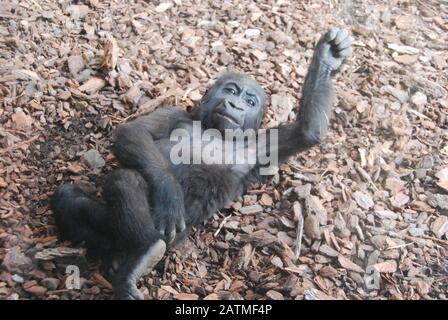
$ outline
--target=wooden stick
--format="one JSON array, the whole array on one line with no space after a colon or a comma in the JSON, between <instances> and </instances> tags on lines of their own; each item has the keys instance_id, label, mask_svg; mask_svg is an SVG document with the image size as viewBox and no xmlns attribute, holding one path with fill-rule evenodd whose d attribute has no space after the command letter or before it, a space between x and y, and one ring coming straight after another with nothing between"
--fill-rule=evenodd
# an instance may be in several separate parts
<instances>
[{"instance_id":1,"label":"wooden stick","mask_svg":"<svg viewBox=\"0 0 448 320\"><path fill-rule=\"evenodd\" d=\"M27 140L19 142L7 148L1 148L0 150L0 154L3 154L8 152L13 151L25 145L34 141L39 138L39 134L37 134L37 135Z\"/></svg>"},{"instance_id":2,"label":"wooden stick","mask_svg":"<svg viewBox=\"0 0 448 320\"><path fill-rule=\"evenodd\" d=\"M298 210L294 213L296 218L297 218L297 234L295 242L295 258L296 262L299 259L301 250L303 234L304 221L302 208L300 204L300 210Z\"/></svg>"},{"instance_id":3,"label":"wooden stick","mask_svg":"<svg viewBox=\"0 0 448 320\"><path fill-rule=\"evenodd\" d=\"M220 224L217 230L214 234L214 237L218 237L217 236L224 225L233 215L230 215L226 216Z\"/></svg>"}]
</instances>

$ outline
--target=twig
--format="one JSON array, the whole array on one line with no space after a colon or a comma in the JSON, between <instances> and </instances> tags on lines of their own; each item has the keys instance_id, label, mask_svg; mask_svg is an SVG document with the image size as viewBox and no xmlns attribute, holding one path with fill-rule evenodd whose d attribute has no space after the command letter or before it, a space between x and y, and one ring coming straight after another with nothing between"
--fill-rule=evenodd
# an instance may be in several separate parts
<instances>
[{"instance_id":1,"label":"twig","mask_svg":"<svg viewBox=\"0 0 448 320\"><path fill-rule=\"evenodd\" d=\"M431 240L443 245L448 246L448 240L439 239L431 236L422 236L422 238L429 240Z\"/></svg>"},{"instance_id":2,"label":"twig","mask_svg":"<svg viewBox=\"0 0 448 320\"><path fill-rule=\"evenodd\" d=\"M177 90L173 89L169 89L163 94L159 96L154 99L148 101L141 105L136 112L129 116L124 119L134 118L147 113L154 111L154 109L163 104L164 100L170 97L176 96L177 92Z\"/></svg>"},{"instance_id":3,"label":"twig","mask_svg":"<svg viewBox=\"0 0 448 320\"><path fill-rule=\"evenodd\" d=\"M410 109L406 110L406 111L415 115L424 119L428 120L432 120L432 119L421 113L417 111L412 109Z\"/></svg>"},{"instance_id":4,"label":"twig","mask_svg":"<svg viewBox=\"0 0 448 320\"><path fill-rule=\"evenodd\" d=\"M195 90L201 85L198 84L196 84L192 86L186 90L181 99L181 101L185 101L189 93Z\"/></svg>"},{"instance_id":5,"label":"twig","mask_svg":"<svg viewBox=\"0 0 448 320\"><path fill-rule=\"evenodd\" d=\"M227 216L226 216L220 224L217 230L214 234L214 237L218 237L217 236L224 225L232 216L233 215L229 215Z\"/></svg>"},{"instance_id":6,"label":"twig","mask_svg":"<svg viewBox=\"0 0 448 320\"><path fill-rule=\"evenodd\" d=\"M358 164L355 164L355 168L362 177L372 186L375 191L379 191L369 174Z\"/></svg>"},{"instance_id":7,"label":"twig","mask_svg":"<svg viewBox=\"0 0 448 320\"><path fill-rule=\"evenodd\" d=\"M303 214L302 210L298 210L301 212L298 212L297 217L297 234L295 242L295 260L297 261L299 259L301 250L303 234L303 227L304 223Z\"/></svg>"},{"instance_id":8,"label":"twig","mask_svg":"<svg viewBox=\"0 0 448 320\"><path fill-rule=\"evenodd\" d=\"M428 141L422 138L417 134L416 137L418 141L428 146L436 148L440 147L437 145L439 144L435 144L431 143Z\"/></svg>"},{"instance_id":9,"label":"twig","mask_svg":"<svg viewBox=\"0 0 448 320\"><path fill-rule=\"evenodd\" d=\"M167 279L166 275L168 270L169 264L169 260L170 262L169 256L166 256L164 263L163 273L162 275L162 279L165 280Z\"/></svg>"},{"instance_id":10,"label":"twig","mask_svg":"<svg viewBox=\"0 0 448 320\"><path fill-rule=\"evenodd\" d=\"M288 160L288 165L301 172L302 173L308 173L317 174L323 172L325 173L327 171L326 169L312 168L308 168L304 167L297 163L298 162L294 160L290 160L289 162Z\"/></svg>"},{"instance_id":11,"label":"twig","mask_svg":"<svg viewBox=\"0 0 448 320\"><path fill-rule=\"evenodd\" d=\"M388 234L393 237L397 237L401 239L405 239L418 243L419 241L426 240L431 240L445 246L448 246L448 240L445 240L437 238L430 236L424 236L416 237L403 234L396 232L384 232L379 234ZM372 230L375 229L379 229L374 227L368 226L365 227Z\"/></svg>"},{"instance_id":12,"label":"twig","mask_svg":"<svg viewBox=\"0 0 448 320\"><path fill-rule=\"evenodd\" d=\"M397 249L412 245L413 244L416 242L410 242L408 243L407 243L399 245L389 247L385 250Z\"/></svg>"},{"instance_id":13,"label":"twig","mask_svg":"<svg viewBox=\"0 0 448 320\"><path fill-rule=\"evenodd\" d=\"M32 142L37 139L38 139L39 135L38 133L37 135L27 140L23 141L17 143L12 146L8 147L9 148L0 149L0 154L3 154L12 151L21 147L24 145L25 145Z\"/></svg>"}]
</instances>

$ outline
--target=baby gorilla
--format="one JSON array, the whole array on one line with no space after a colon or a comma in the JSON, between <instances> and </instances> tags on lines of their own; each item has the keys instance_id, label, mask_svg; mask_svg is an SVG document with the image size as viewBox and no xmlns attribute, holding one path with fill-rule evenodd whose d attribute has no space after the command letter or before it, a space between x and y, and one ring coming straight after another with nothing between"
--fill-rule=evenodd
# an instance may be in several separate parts
<instances>
[{"instance_id":1,"label":"baby gorilla","mask_svg":"<svg viewBox=\"0 0 448 320\"><path fill-rule=\"evenodd\" d=\"M205 147L206 143L194 135L194 121L200 121L202 132L207 129L215 129L222 133L228 130L259 130L266 106L265 92L255 80L245 75L234 73L228 73L222 77L206 92L198 108L190 114L174 108L163 108L121 126L117 129L113 150L118 160L125 169L117 170L107 177L103 190L104 203L73 185L64 185L57 190L52 199L51 206L62 238L87 247L90 253L102 257L106 263L119 259L119 267L112 279L116 299L143 299L142 295L136 286L137 280L163 257L167 246L182 240L189 232L193 225L200 223L242 194L250 183L260 181L259 171L263 164L248 162L234 164L174 163L169 155L178 142L169 139L174 130L182 129L189 133L190 144ZM331 105L334 100L331 77L351 51L352 39L345 30L332 29L323 36L318 43L304 83L298 121L267 130L267 137L272 130L276 130L279 138L275 144L257 135L258 142L266 143L271 154L277 153L279 161L286 161L290 156L318 144L326 132ZM234 141L226 141L224 134L222 139L223 145ZM238 152L250 151L248 145Z\"/></svg>"}]
</instances>

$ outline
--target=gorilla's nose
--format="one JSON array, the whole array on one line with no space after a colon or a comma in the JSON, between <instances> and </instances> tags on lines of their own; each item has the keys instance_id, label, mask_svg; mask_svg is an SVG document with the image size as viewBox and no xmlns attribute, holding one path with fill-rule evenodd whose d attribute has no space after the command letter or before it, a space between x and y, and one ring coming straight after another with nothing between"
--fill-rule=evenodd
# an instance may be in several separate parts
<instances>
[{"instance_id":1,"label":"gorilla's nose","mask_svg":"<svg viewBox=\"0 0 448 320\"><path fill-rule=\"evenodd\" d=\"M231 101L227 101L227 105L230 105L232 109L233 108L241 111L245 111L243 109L233 102Z\"/></svg>"}]
</instances>

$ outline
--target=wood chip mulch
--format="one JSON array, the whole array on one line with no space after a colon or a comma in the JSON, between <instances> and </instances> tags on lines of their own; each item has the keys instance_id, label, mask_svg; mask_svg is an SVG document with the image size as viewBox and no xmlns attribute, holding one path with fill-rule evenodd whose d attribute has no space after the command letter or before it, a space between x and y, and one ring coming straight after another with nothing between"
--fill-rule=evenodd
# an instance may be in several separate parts
<instances>
[{"instance_id":1,"label":"wood chip mulch","mask_svg":"<svg viewBox=\"0 0 448 320\"><path fill-rule=\"evenodd\" d=\"M141 291L150 299L447 299L448 290L448 54L448 4L438 1L314 1L217 1L167 0L157 1L52 1L3 1L0 23L0 299L109 299L113 291L95 263L85 258L85 251L59 242L48 200L57 185L72 181L97 193L105 175L117 166L110 149L111 133L117 125L136 116L173 104L185 109L194 107L213 80L228 68L251 74L265 87L272 100L263 124L268 127L296 117L302 83L317 39L330 27L348 28L355 37L354 54L334 79L338 100L325 143L288 161L267 184L253 186L243 198L217 213L206 225L197 227L185 243L166 256L151 274L140 281ZM79 265L81 272L81 290L66 289L67 265Z\"/></svg>"}]
</instances>

